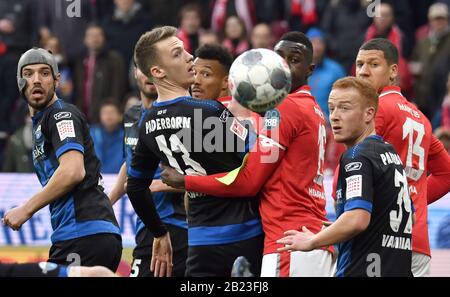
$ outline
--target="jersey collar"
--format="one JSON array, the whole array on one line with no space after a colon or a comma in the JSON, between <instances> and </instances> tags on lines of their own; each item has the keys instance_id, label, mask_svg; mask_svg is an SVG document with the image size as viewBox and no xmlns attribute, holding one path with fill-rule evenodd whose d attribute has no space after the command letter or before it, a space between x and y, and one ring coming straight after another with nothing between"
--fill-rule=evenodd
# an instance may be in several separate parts
<instances>
[{"instance_id":1,"label":"jersey collar","mask_svg":"<svg viewBox=\"0 0 450 297\"><path fill-rule=\"evenodd\" d=\"M387 86L383 88L379 96L379 98L380 98L386 95L391 94L397 94L403 97L402 93L401 92L401 88L397 86Z\"/></svg>"},{"instance_id":2,"label":"jersey collar","mask_svg":"<svg viewBox=\"0 0 450 297\"><path fill-rule=\"evenodd\" d=\"M186 96L181 96L183 97L178 97L170 100L164 101L159 102L155 100L152 105L153 106L159 107L160 106L165 106L176 103L183 100L192 97Z\"/></svg>"},{"instance_id":3,"label":"jersey collar","mask_svg":"<svg viewBox=\"0 0 450 297\"><path fill-rule=\"evenodd\" d=\"M45 111L53 106L58 103L59 104L61 104L61 99L57 98L54 103L50 105L45 107L44 109L37 112L32 118L33 125L34 124L36 124L42 117Z\"/></svg>"},{"instance_id":4,"label":"jersey collar","mask_svg":"<svg viewBox=\"0 0 450 297\"><path fill-rule=\"evenodd\" d=\"M292 91L292 95L293 93L305 95L312 96L311 91L311 90L310 86L306 85L303 85L293 92Z\"/></svg>"}]
</instances>

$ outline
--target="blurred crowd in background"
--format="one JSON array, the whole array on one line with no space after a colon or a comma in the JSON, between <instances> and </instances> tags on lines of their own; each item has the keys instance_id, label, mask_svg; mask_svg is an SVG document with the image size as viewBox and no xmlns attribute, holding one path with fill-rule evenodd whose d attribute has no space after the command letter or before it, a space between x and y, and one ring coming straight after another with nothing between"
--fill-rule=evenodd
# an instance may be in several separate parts
<instances>
[{"instance_id":1,"label":"blurred crowd in background","mask_svg":"<svg viewBox=\"0 0 450 297\"><path fill-rule=\"evenodd\" d=\"M123 161L123 137L122 116L127 107L139 102L139 93L134 79L132 58L134 45L142 34L156 26L171 25L179 28L178 35L187 50L193 54L198 47L207 43L218 43L229 49L234 57L251 48L271 48L283 33L294 30L306 33L313 43L316 69L308 81L313 94L324 112L328 116L327 98L333 82L344 76L354 74L354 61L359 48L364 41L377 37L387 38L395 44L401 54L399 66L401 88L406 97L415 103L431 121L436 134L449 150L450 144L450 51L449 0L398 0L382 1L360 0L0 0L0 168L7 172L32 172L31 147L31 124L25 100L20 99L16 79L17 63L21 54L34 45L51 50L56 57L61 75L61 83L57 93L60 98L75 105L86 114L90 124L96 152L101 160L103 173L117 173ZM339 149L329 140L326 162L329 169L333 170L336 163Z\"/></svg>"}]
</instances>

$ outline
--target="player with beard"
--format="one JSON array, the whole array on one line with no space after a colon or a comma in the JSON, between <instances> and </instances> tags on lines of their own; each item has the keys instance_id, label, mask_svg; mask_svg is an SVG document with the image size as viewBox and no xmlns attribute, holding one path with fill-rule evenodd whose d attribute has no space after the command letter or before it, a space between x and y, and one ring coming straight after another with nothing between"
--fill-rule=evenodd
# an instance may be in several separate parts
<instances>
[{"instance_id":1,"label":"player with beard","mask_svg":"<svg viewBox=\"0 0 450 297\"><path fill-rule=\"evenodd\" d=\"M73 260L79 265L88 266L103 265L115 271L120 261L122 248L120 231L109 200L103 189L99 161L96 157L85 116L75 106L66 103L57 97L55 91L59 84L60 76L56 61L51 53L41 48L32 48L23 54L18 62L17 73L17 80L20 93L27 101L33 122L33 161L37 176L43 188L23 204L10 210L4 215L3 223L17 231L31 216L45 206L49 205L53 232L51 236L52 245L49 254L49 262L67 265Z\"/></svg>"}]
</instances>

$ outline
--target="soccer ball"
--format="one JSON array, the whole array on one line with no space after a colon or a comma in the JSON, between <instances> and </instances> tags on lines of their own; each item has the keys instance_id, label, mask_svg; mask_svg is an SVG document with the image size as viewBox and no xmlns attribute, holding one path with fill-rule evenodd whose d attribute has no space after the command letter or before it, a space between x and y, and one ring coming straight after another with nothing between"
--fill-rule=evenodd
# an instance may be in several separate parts
<instances>
[{"instance_id":1,"label":"soccer ball","mask_svg":"<svg viewBox=\"0 0 450 297\"><path fill-rule=\"evenodd\" d=\"M273 51L266 49L252 49L241 54L233 63L230 69L229 76L229 87L232 97L236 99L241 105L255 112L261 113L276 107L287 96L290 91L291 85L291 74L288 66L283 58Z\"/></svg>"}]
</instances>

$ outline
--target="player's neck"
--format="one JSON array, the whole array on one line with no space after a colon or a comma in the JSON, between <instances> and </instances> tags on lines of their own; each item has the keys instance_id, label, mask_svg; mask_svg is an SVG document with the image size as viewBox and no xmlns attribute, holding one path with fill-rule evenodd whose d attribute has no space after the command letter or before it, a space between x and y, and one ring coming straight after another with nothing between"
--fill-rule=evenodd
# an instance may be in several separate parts
<instances>
[{"instance_id":1,"label":"player's neck","mask_svg":"<svg viewBox=\"0 0 450 297\"><path fill-rule=\"evenodd\" d=\"M155 84L157 90L158 96L157 100L158 102L171 100L178 97L189 96L190 96L189 89L183 86L176 84L172 81L164 80L157 84Z\"/></svg>"},{"instance_id":2,"label":"player's neck","mask_svg":"<svg viewBox=\"0 0 450 297\"><path fill-rule=\"evenodd\" d=\"M372 123L370 124L369 124L361 135L357 138L350 142L346 143L345 144L346 148L348 149L364 141L367 137L372 135L376 135L375 128L373 123Z\"/></svg>"},{"instance_id":3,"label":"player's neck","mask_svg":"<svg viewBox=\"0 0 450 297\"><path fill-rule=\"evenodd\" d=\"M152 106L152 102L155 100L148 97L141 92L140 94L141 100L143 107L147 109L151 107Z\"/></svg>"}]
</instances>

